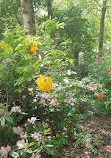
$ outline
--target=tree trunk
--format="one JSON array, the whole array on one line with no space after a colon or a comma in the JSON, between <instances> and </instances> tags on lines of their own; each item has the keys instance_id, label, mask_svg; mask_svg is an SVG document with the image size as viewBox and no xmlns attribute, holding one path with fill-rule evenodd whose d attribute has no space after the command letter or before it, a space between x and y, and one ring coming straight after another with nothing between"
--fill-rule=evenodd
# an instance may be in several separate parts
<instances>
[{"instance_id":1,"label":"tree trunk","mask_svg":"<svg viewBox=\"0 0 111 158\"><path fill-rule=\"evenodd\" d=\"M47 4L48 12L48 18L50 18L50 16L52 20L52 16L53 16L52 13L52 0L47 0Z\"/></svg>"},{"instance_id":2,"label":"tree trunk","mask_svg":"<svg viewBox=\"0 0 111 158\"><path fill-rule=\"evenodd\" d=\"M52 5L52 0L47 0L47 4L48 14L48 19L52 20L53 18ZM50 32L50 38L53 39L52 45L54 46L56 44L55 37L55 31L57 30L54 30ZM55 48L54 47L54 49L55 49Z\"/></svg>"},{"instance_id":3,"label":"tree trunk","mask_svg":"<svg viewBox=\"0 0 111 158\"><path fill-rule=\"evenodd\" d=\"M79 51L79 46L77 46L77 43L76 45L73 39L72 41L72 45L71 43L73 57L75 59L74 63L76 67L78 65Z\"/></svg>"},{"instance_id":4,"label":"tree trunk","mask_svg":"<svg viewBox=\"0 0 111 158\"><path fill-rule=\"evenodd\" d=\"M103 0L103 4L101 18L100 26L100 30L99 43L99 56L102 56L103 45L104 31L104 22L106 10L106 6L107 0Z\"/></svg>"},{"instance_id":5,"label":"tree trunk","mask_svg":"<svg viewBox=\"0 0 111 158\"><path fill-rule=\"evenodd\" d=\"M34 36L36 34L35 25L34 11L32 3L32 0L21 0L21 6L22 10L23 22L24 29L26 32L25 33L26 35L30 35Z\"/></svg>"},{"instance_id":6,"label":"tree trunk","mask_svg":"<svg viewBox=\"0 0 111 158\"><path fill-rule=\"evenodd\" d=\"M78 64L79 52L79 50L75 50L73 53L73 54L75 61L74 62L76 67Z\"/></svg>"}]
</instances>

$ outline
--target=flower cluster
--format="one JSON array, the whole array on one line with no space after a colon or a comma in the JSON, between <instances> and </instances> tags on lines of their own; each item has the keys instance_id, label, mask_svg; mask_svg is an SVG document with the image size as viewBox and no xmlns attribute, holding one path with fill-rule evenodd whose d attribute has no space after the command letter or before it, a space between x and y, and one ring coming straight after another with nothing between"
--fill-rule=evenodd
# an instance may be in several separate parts
<instances>
[{"instance_id":1,"label":"flower cluster","mask_svg":"<svg viewBox=\"0 0 111 158\"><path fill-rule=\"evenodd\" d=\"M37 154L36 156L33 152L32 157L33 158L41 158L41 155Z\"/></svg>"},{"instance_id":2,"label":"flower cluster","mask_svg":"<svg viewBox=\"0 0 111 158\"><path fill-rule=\"evenodd\" d=\"M98 60L101 65L103 63L101 59L99 58Z\"/></svg>"},{"instance_id":3,"label":"flower cluster","mask_svg":"<svg viewBox=\"0 0 111 158\"><path fill-rule=\"evenodd\" d=\"M102 99L104 95L102 94L104 93L98 93L98 98L101 99Z\"/></svg>"},{"instance_id":4,"label":"flower cluster","mask_svg":"<svg viewBox=\"0 0 111 158\"><path fill-rule=\"evenodd\" d=\"M104 94L102 93L98 93L98 97L99 99L103 99ZM99 62L101 65L103 62L100 58L96 60L98 61L96 62ZM103 88L102 84L98 84L97 87L100 89ZM97 86L94 84L90 84L92 85L89 87L93 87L93 88ZM97 69L97 67L95 66L93 66L93 69ZM111 75L111 72L108 72L108 75ZM111 66L109 66L109 70L111 70Z\"/></svg>"},{"instance_id":5,"label":"flower cluster","mask_svg":"<svg viewBox=\"0 0 111 158\"><path fill-rule=\"evenodd\" d=\"M34 53L36 56L36 52L38 49L36 42L34 45L28 46L28 44L26 44L26 49L30 51L28 52Z\"/></svg>"},{"instance_id":6,"label":"flower cluster","mask_svg":"<svg viewBox=\"0 0 111 158\"><path fill-rule=\"evenodd\" d=\"M27 122L30 123L34 124L37 119L36 117L31 117L31 119L28 118Z\"/></svg>"},{"instance_id":7,"label":"flower cluster","mask_svg":"<svg viewBox=\"0 0 111 158\"><path fill-rule=\"evenodd\" d=\"M44 76L40 76L37 80L37 84L39 89L45 92L50 92L51 91L53 87L51 85L53 84L52 79L52 77L48 77L46 81L45 76L44 74Z\"/></svg>"},{"instance_id":8,"label":"flower cluster","mask_svg":"<svg viewBox=\"0 0 111 158\"><path fill-rule=\"evenodd\" d=\"M28 148L27 147L27 146L24 140L24 139L17 141L16 146L17 144L18 149Z\"/></svg>"},{"instance_id":9,"label":"flower cluster","mask_svg":"<svg viewBox=\"0 0 111 158\"><path fill-rule=\"evenodd\" d=\"M19 135L23 132L23 128L22 128L18 126L19 127L14 127L12 128L14 133L18 135Z\"/></svg>"},{"instance_id":10,"label":"flower cluster","mask_svg":"<svg viewBox=\"0 0 111 158\"><path fill-rule=\"evenodd\" d=\"M6 148L5 147L1 147L0 154L1 152L1 156L3 156L7 154L8 154L9 151L11 151L11 148L8 144Z\"/></svg>"},{"instance_id":11,"label":"flower cluster","mask_svg":"<svg viewBox=\"0 0 111 158\"><path fill-rule=\"evenodd\" d=\"M20 108L19 106L14 106L16 107L12 107L11 112L18 112Z\"/></svg>"},{"instance_id":12,"label":"flower cluster","mask_svg":"<svg viewBox=\"0 0 111 158\"><path fill-rule=\"evenodd\" d=\"M91 87L96 87L96 85L95 84L91 84Z\"/></svg>"},{"instance_id":13,"label":"flower cluster","mask_svg":"<svg viewBox=\"0 0 111 158\"><path fill-rule=\"evenodd\" d=\"M0 40L0 45L1 47L5 47L9 45L8 44L7 45L3 39L1 42Z\"/></svg>"}]
</instances>

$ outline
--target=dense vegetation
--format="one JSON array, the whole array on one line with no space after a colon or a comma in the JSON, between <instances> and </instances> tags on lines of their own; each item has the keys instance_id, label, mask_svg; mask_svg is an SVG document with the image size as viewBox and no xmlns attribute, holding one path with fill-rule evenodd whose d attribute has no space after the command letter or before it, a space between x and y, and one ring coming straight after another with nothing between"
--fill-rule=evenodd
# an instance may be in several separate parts
<instances>
[{"instance_id":1,"label":"dense vegetation","mask_svg":"<svg viewBox=\"0 0 111 158\"><path fill-rule=\"evenodd\" d=\"M0 130L0 151L1 157L8 158L15 157L38 158L46 156L49 157L55 157L62 147L71 141L76 145L77 145L83 142L87 136L83 134L81 126L79 122L82 119L86 119L95 114L111 114L111 60L110 35L111 29L110 25L111 13L110 7L106 9L105 25L104 32L104 42L102 52L100 55L98 51L99 43L99 27L102 10L98 11L103 8L100 0L94 1L87 0L71 1L54 1L52 8L52 17L47 14L47 1L43 0L37 2L33 0L33 4L36 28L36 35L32 36L30 35L26 36L23 27L21 7L19 0L14 1L10 0L2 0L0 3L0 50ZM96 153L92 145L90 149ZM110 6L110 2L106 4Z\"/></svg>"}]
</instances>

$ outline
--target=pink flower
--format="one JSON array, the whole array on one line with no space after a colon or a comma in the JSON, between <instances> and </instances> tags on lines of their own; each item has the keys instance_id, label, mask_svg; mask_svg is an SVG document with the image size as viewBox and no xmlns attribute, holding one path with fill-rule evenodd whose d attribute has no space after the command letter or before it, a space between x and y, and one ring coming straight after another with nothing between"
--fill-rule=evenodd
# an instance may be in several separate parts
<instances>
[{"instance_id":1,"label":"pink flower","mask_svg":"<svg viewBox=\"0 0 111 158\"><path fill-rule=\"evenodd\" d=\"M49 97L49 95L45 94L41 94L41 97L45 99L48 99Z\"/></svg>"},{"instance_id":2,"label":"pink flower","mask_svg":"<svg viewBox=\"0 0 111 158\"><path fill-rule=\"evenodd\" d=\"M20 138L22 138L26 139L27 137L27 133L25 132L24 134L23 131L20 135Z\"/></svg>"},{"instance_id":3,"label":"pink flower","mask_svg":"<svg viewBox=\"0 0 111 158\"><path fill-rule=\"evenodd\" d=\"M19 149L27 148L25 141L23 139L20 141L21 140L17 141L16 145L18 148Z\"/></svg>"},{"instance_id":4,"label":"pink flower","mask_svg":"<svg viewBox=\"0 0 111 158\"><path fill-rule=\"evenodd\" d=\"M28 88L28 90L32 92L33 90L33 88Z\"/></svg>"},{"instance_id":5,"label":"pink flower","mask_svg":"<svg viewBox=\"0 0 111 158\"><path fill-rule=\"evenodd\" d=\"M19 127L14 127L12 128L14 133L18 135L22 133L23 132L23 128L21 128L18 126Z\"/></svg>"},{"instance_id":6,"label":"pink flower","mask_svg":"<svg viewBox=\"0 0 111 158\"><path fill-rule=\"evenodd\" d=\"M32 157L33 158L41 158L41 155L37 154L36 156L33 152Z\"/></svg>"},{"instance_id":7,"label":"pink flower","mask_svg":"<svg viewBox=\"0 0 111 158\"><path fill-rule=\"evenodd\" d=\"M36 158L41 158L41 154L40 156L38 153Z\"/></svg>"},{"instance_id":8,"label":"pink flower","mask_svg":"<svg viewBox=\"0 0 111 158\"><path fill-rule=\"evenodd\" d=\"M34 124L34 122L38 119L35 117L31 117L31 119L28 119L27 122L30 123Z\"/></svg>"},{"instance_id":9,"label":"pink flower","mask_svg":"<svg viewBox=\"0 0 111 158\"><path fill-rule=\"evenodd\" d=\"M54 106L58 107L59 103L53 99L51 101L51 105Z\"/></svg>"},{"instance_id":10,"label":"pink flower","mask_svg":"<svg viewBox=\"0 0 111 158\"><path fill-rule=\"evenodd\" d=\"M38 142L40 139L40 133L38 132L39 133L35 132L34 131L34 135L33 133L31 137L32 137L32 138L37 140Z\"/></svg>"},{"instance_id":11,"label":"pink flower","mask_svg":"<svg viewBox=\"0 0 111 158\"><path fill-rule=\"evenodd\" d=\"M42 99L37 103L40 104L45 104L45 100L43 99Z\"/></svg>"},{"instance_id":12,"label":"pink flower","mask_svg":"<svg viewBox=\"0 0 111 158\"><path fill-rule=\"evenodd\" d=\"M14 106L16 107L12 107L11 112L19 112L17 111L21 108L18 106Z\"/></svg>"},{"instance_id":13,"label":"pink flower","mask_svg":"<svg viewBox=\"0 0 111 158\"><path fill-rule=\"evenodd\" d=\"M6 155L10 150L11 152L11 148L8 144L6 148L5 147L1 147L0 154L1 152L1 156L2 156Z\"/></svg>"},{"instance_id":14,"label":"pink flower","mask_svg":"<svg viewBox=\"0 0 111 158\"><path fill-rule=\"evenodd\" d=\"M68 99L66 99L63 101L68 103L66 104L71 104L71 101L74 99L72 98Z\"/></svg>"},{"instance_id":15,"label":"pink flower","mask_svg":"<svg viewBox=\"0 0 111 158\"><path fill-rule=\"evenodd\" d=\"M109 75L111 75L111 72L109 72Z\"/></svg>"},{"instance_id":16,"label":"pink flower","mask_svg":"<svg viewBox=\"0 0 111 158\"><path fill-rule=\"evenodd\" d=\"M42 122L43 127L47 129L48 128L48 124L43 122L43 124Z\"/></svg>"}]
</instances>

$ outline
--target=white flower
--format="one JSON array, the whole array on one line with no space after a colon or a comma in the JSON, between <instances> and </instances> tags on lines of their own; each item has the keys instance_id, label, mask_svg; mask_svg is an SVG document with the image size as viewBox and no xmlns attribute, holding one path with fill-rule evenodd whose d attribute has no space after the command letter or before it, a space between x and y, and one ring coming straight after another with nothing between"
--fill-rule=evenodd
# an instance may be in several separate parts
<instances>
[{"instance_id":1,"label":"white flower","mask_svg":"<svg viewBox=\"0 0 111 158\"><path fill-rule=\"evenodd\" d=\"M12 128L14 133L18 135L22 133L23 132L23 128L21 128L18 126L19 127L14 127Z\"/></svg>"},{"instance_id":2,"label":"white flower","mask_svg":"<svg viewBox=\"0 0 111 158\"><path fill-rule=\"evenodd\" d=\"M71 70L67 70L67 75L71 75Z\"/></svg>"},{"instance_id":3,"label":"white flower","mask_svg":"<svg viewBox=\"0 0 111 158\"><path fill-rule=\"evenodd\" d=\"M65 81L67 85L69 83L68 79L63 79L64 83Z\"/></svg>"},{"instance_id":4,"label":"white flower","mask_svg":"<svg viewBox=\"0 0 111 158\"><path fill-rule=\"evenodd\" d=\"M34 99L33 98L33 102L36 102L38 100Z\"/></svg>"},{"instance_id":5,"label":"white flower","mask_svg":"<svg viewBox=\"0 0 111 158\"><path fill-rule=\"evenodd\" d=\"M16 107L12 107L11 112L18 112L20 108L19 106L14 106Z\"/></svg>"},{"instance_id":6,"label":"white flower","mask_svg":"<svg viewBox=\"0 0 111 158\"><path fill-rule=\"evenodd\" d=\"M33 88L28 88L28 90L32 92L33 90Z\"/></svg>"},{"instance_id":7,"label":"white flower","mask_svg":"<svg viewBox=\"0 0 111 158\"><path fill-rule=\"evenodd\" d=\"M36 117L31 117L31 119L29 119L26 121L33 124L37 119Z\"/></svg>"}]
</instances>

